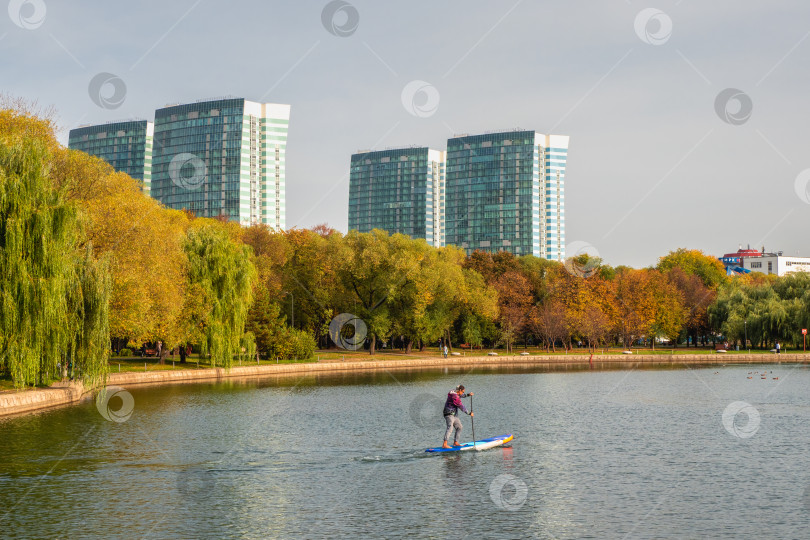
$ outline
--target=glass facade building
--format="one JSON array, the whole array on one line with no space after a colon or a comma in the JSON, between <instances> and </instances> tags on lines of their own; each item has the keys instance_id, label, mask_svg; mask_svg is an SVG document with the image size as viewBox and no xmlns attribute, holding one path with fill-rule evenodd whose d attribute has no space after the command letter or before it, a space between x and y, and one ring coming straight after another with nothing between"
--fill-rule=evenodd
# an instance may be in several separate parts
<instances>
[{"instance_id":1,"label":"glass facade building","mask_svg":"<svg viewBox=\"0 0 810 540\"><path fill-rule=\"evenodd\" d=\"M446 170L446 242L461 247L469 254L476 250L492 252L508 251L518 255L530 254L542 258L561 261L565 258L564 183L569 138L565 136L540 134L533 131L511 131L479 135L459 136L448 140Z\"/></svg>"},{"instance_id":2,"label":"glass facade building","mask_svg":"<svg viewBox=\"0 0 810 540\"><path fill-rule=\"evenodd\" d=\"M83 126L70 131L68 143L69 148L82 151L101 158L108 162L116 171L123 172L143 183L143 190L145 194L150 194L152 149L154 128L153 123L145 120L136 120L132 121L113 122L101 125Z\"/></svg>"},{"instance_id":3,"label":"glass facade building","mask_svg":"<svg viewBox=\"0 0 810 540\"><path fill-rule=\"evenodd\" d=\"M392 233L400 233L415 238L424 238L428 244L438 247L445 246L444 231L445 180L444 171L445 152L423 147L415 147L378 151L359 152L351 156L349 207L348 219L350 230L366 232L376 228Z\"/></svg>"},{"instance_id":4,"label":"glass facade building","mask_svg":"<svg viewBox=\"0 0 810 540\"><path fill-rule=\"evenodd\" d=\"M275 229L284 229L286 225L285 190L285 155L290 112L290 105L251 102L240 98L225 98L165 107L155 112L153 157L151 195L169 208L187 209L202 217L226 217L243 225L266 224Z\"/></svg>"}]
</instances>

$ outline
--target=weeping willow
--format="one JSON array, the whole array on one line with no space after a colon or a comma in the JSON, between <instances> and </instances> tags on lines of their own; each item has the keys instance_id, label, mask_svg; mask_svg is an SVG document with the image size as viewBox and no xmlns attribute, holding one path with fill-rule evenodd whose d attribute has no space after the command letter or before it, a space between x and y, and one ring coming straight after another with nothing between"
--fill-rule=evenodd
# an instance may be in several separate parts
<instances>
[{"instance_id":1,"label":"weeping willow","mask_svg":"<svg viewBox=\"0 0 810 540\"><path fill-rule=\"evenodd\" d=\"M257 358L257 348L255 336L252 332L246 332L241 336L240 341L241 347L239 356L240 362L248 362Z\"/></svg>"},{"instance_id":2,"label":"weeping willow","mask_svg":"<svg viewBox=\"0 0 810 540\"><path fill-rule=\"evenodd\" d=\"M232 367L235 357L240 357L246 353L255 354L255 342L252 335L245 335L245 325L252 296L252 283L256 276L256 270L250 259L250 248L233 242L224 230L215 225L207 225L189 231L184 246L189 263L189 277L191 290L199 291L205 312L198 324L202 331L201 350L203 354L209 354L212 366Z\"/></svg>"},{"instance_id":3,"label":"weeping willow","mask_svg":"<svg viewBox=\"0 0 810 540\"><path fill-rule=\"evenodd\" d=\"M109 272L105 261L95 261L90 250L80 251L82 235L76 207L66 201L63 192L55 188L48 174L50 153L46 144L38 139L19 137L0 141L0 371L9 372L16 387L45 383L57 375L57 365L70 366L74 376L78 374L91 384L102 383L108 370L108 308L110 291Z\"/></svg>"},{"instance_id":4,"label":"weeping willow","mask_svg":"<svg viewBox=\"0 0 810 540\"><path fill-rule=\"evenodd\" d=\"M92 245L88 243L81 258L77 259L75 280L76 284L69 311L72 317L72 340L70 348L72 363L80 369L85 386L95 387L104 384L109 368L109 361L110 348L109 303L112 293L112 276L108 256L98 260L94 258Z\"/></svg>"}]
</instances>

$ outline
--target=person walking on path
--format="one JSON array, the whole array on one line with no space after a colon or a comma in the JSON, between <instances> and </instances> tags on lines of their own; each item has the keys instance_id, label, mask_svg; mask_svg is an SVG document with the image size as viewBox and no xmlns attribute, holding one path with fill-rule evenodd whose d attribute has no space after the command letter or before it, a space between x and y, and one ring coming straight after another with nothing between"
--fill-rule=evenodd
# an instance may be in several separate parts
<instances>
[{"instance_id":1,"label":"person walking on path","mask_svg":"<svg viewBox=\"0 0 810 540\"><path fill-rule=\"evenodd\" d=\"M781 351L781 346L780 342L777 341L776 346L776 352L778 355Z\"/></svg>"},{"instance_id":2,"label":"person walking on path","mask_svg":"<svg viewBox=\"0 0 810 540\"><path fill-rule=\"evenodd\" d=\"M462 425L457 415L459 409L472 417L473 413L467 411L460 398L472 396L472 392L468 394L464 393L465 387L460 385L448 393L447 399L444 408L443 413L446 423L446 428L442 448L452 448L448 443L451 432L455 429L453 446L461 446L459 440L462 429Z\"/></svg>"},{"instance_id":3,"label":"person walking on path","mask_svg":"<svg viewBox=\"0 0 810 540\"><path fill-rule=\"evenodd\" d=\"M447 358L448 356L448 348L446 344L443 347L443 354L444 358Z\"/></svg>"}]
</instances>

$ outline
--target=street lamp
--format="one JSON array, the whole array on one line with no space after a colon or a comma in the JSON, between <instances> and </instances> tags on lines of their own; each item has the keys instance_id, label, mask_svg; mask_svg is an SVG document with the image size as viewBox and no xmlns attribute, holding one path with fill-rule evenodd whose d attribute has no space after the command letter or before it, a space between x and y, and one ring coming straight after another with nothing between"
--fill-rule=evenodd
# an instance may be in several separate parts
<instances>
[{"instance_id":1,"label":"street lamp","mask_svg":"<svg viewBox=\"0 0 810 540\"><path fill-rule=\"evenodd\" d=\"M747 331L747 318L745 321L744 319L745 338L745 345L748 350L749 354L750 352L750 348L748 348Z\"/></svg>"},{"instance_id":2,"label":"street lamp","mask_svg":"<svg viewBox=\"0 0 810 540\"><path fill-rule=\"evenodd\" d=\"M294 296L292 292L288 291L281 291L282 293L289 294L291 297L291 318L292 326L294 329Z\"/></svg>"}]
</instances>

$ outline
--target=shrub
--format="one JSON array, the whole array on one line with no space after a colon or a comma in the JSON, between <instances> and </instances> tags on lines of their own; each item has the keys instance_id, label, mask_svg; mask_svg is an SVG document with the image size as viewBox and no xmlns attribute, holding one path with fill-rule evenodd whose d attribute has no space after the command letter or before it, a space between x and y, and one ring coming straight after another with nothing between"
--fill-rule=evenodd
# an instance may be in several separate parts
<instances>
[{"instance_id":1,"label":"shrub","mask_svg":"<svg viewBox=\"0 0 810 540\"><path fill-rule=\"evenodd\" d=\"M292 359L303 360L308 360L313 356L316 348L316 342L312 335L302 330L293 330L290 331L290 337L292 352Z\"/></svg>"},{"instance_id":2,"label":"shrub","mask_svg":"<svg viewBox=\"0 0 810 540\"><path fill-rule=\"evenodd\" d=\"M133 354L131 350L127 348L124 348L119 351L119 356L124 357L129 357L133 355Z\"/></svg>"},{"instance_id":3,"label":"shrub","mask_svg":"<svg viewBox=\"0 0 810 540\"><path fill-rule=\"evenodd\" d=\"M315 339L308 333L302 330L292 329L288 327L281 327L278 331L274 339L269 348L269 357L284 360L308 360L313 356L316 346Z\"/></svg>"}]
</instances>

